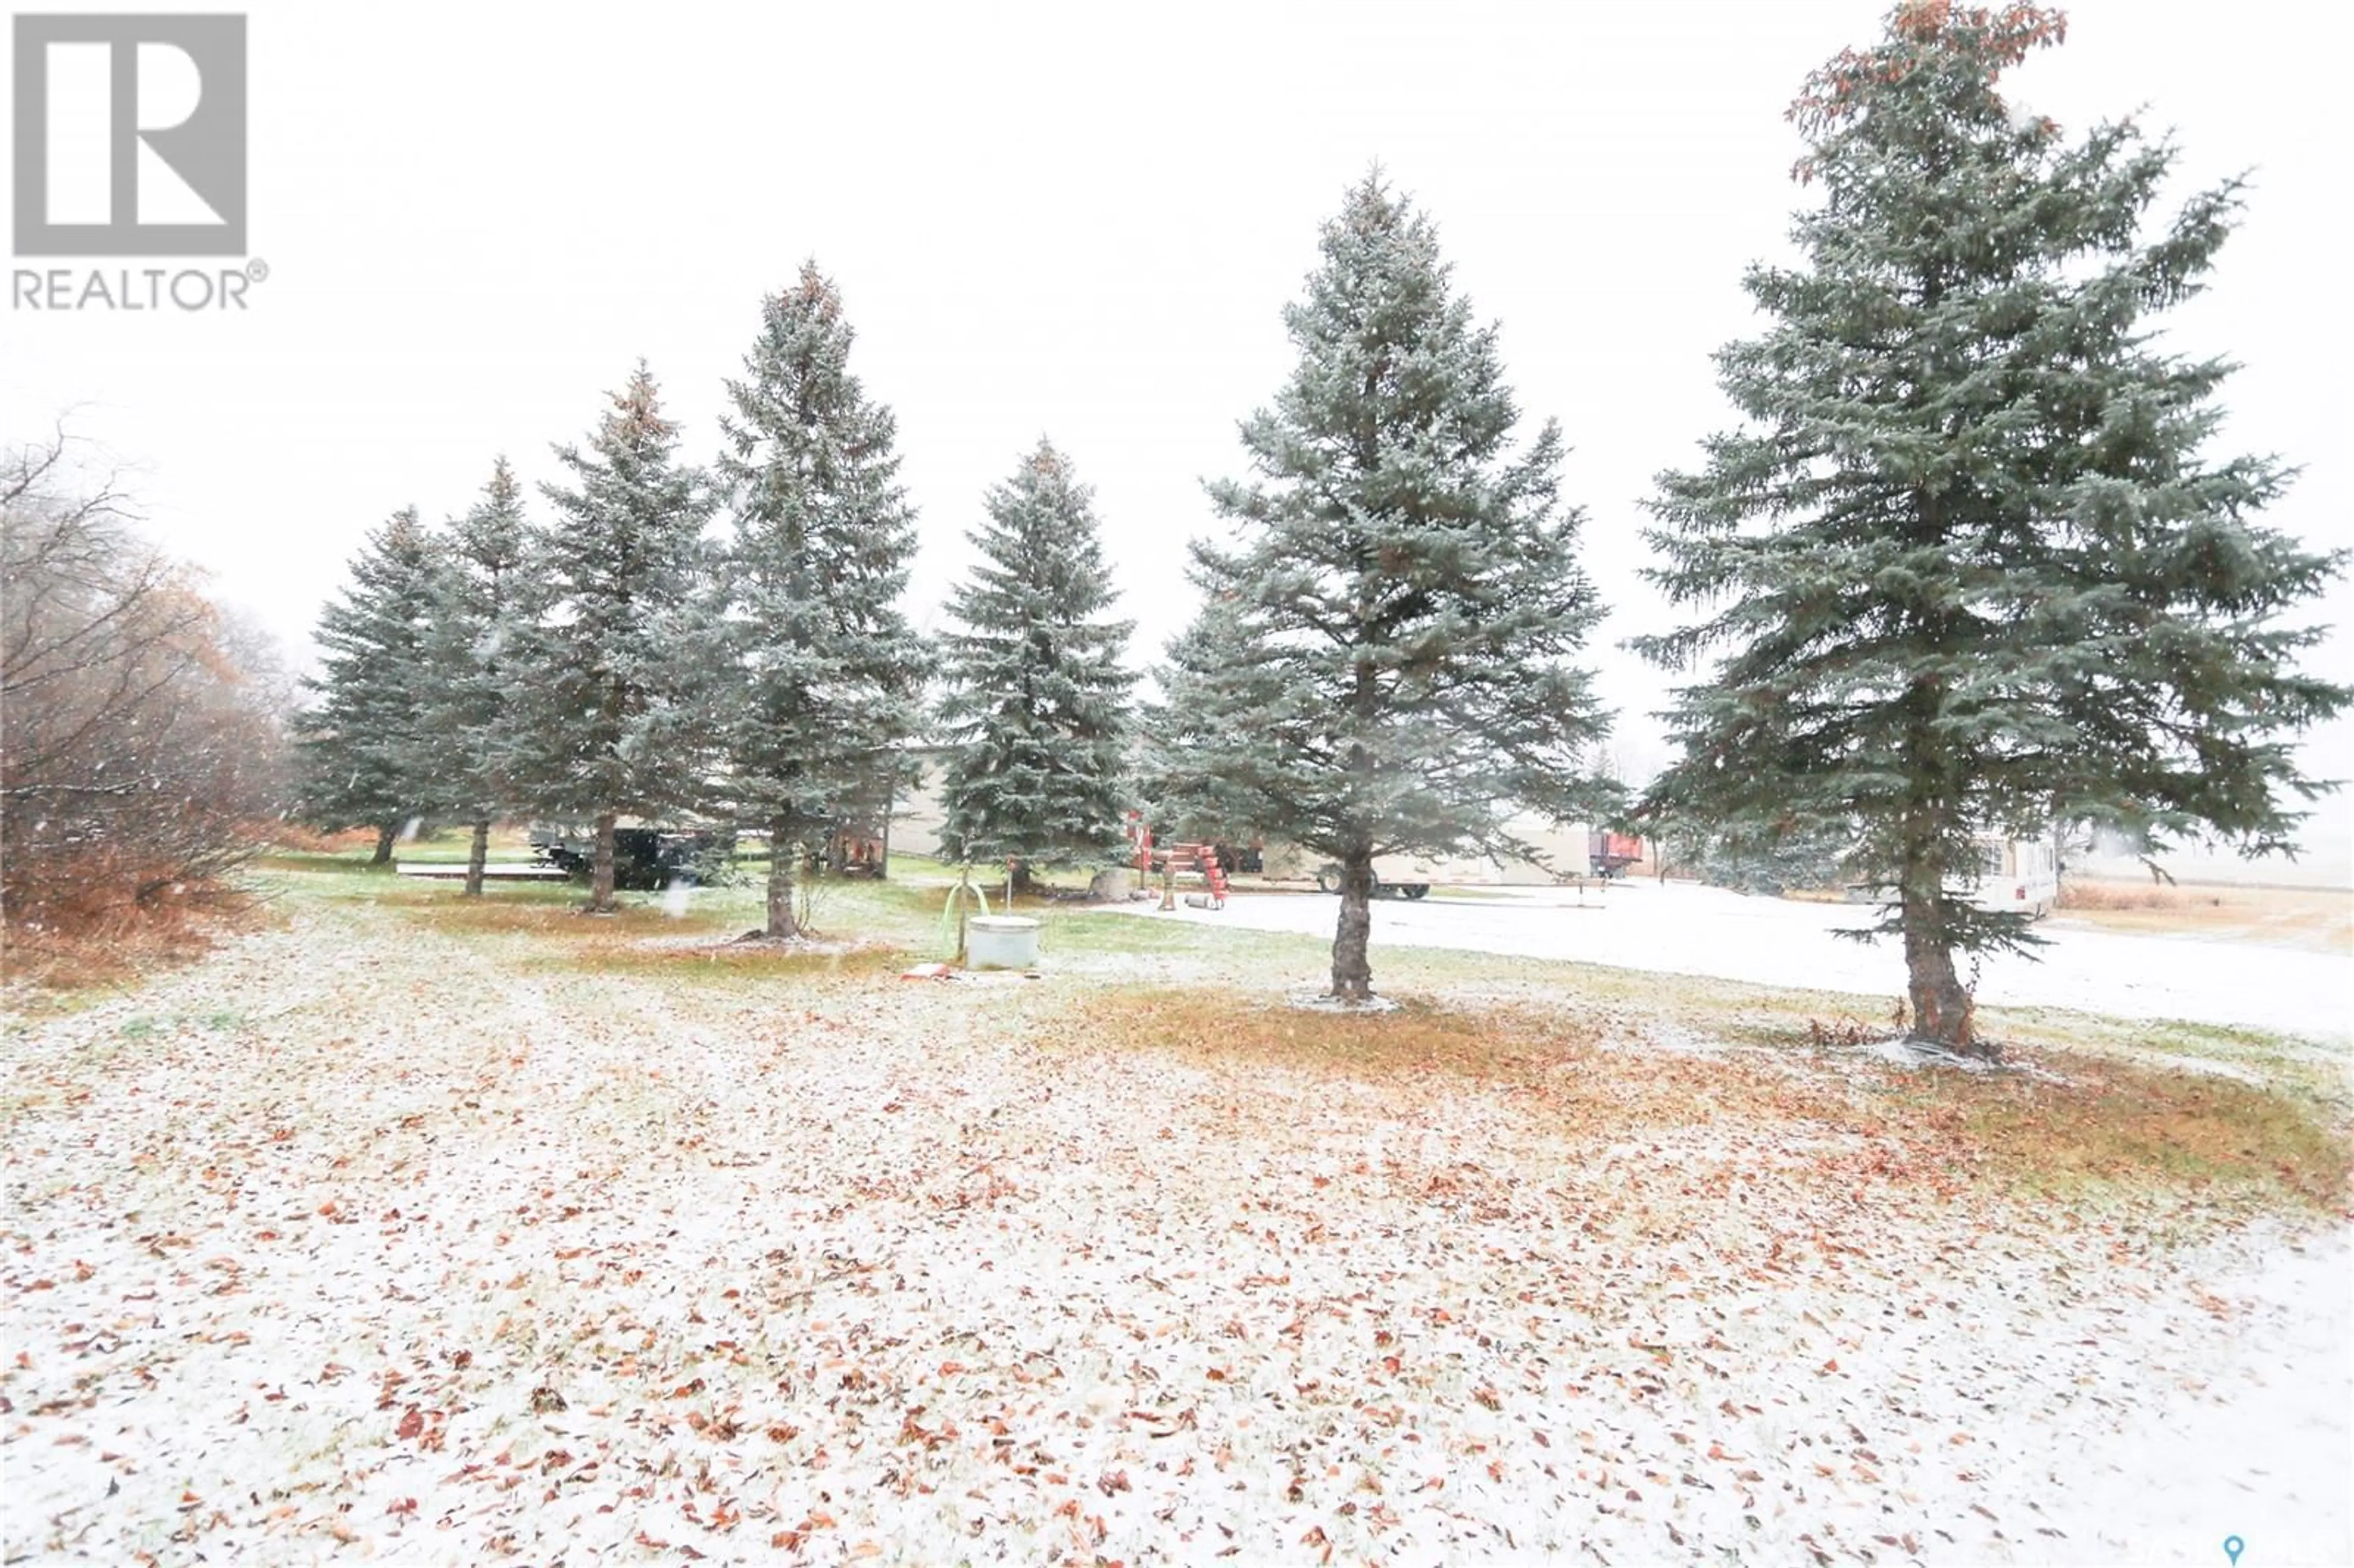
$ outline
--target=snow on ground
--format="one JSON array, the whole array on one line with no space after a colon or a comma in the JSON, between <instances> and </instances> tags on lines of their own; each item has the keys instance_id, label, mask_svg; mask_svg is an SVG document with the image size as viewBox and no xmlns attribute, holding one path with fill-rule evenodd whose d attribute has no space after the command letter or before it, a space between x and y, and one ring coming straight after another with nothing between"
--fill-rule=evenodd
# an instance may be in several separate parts
<instances>
[{"instance_id":1,"label":"snow on ground","mask_svg":"<svg viewBox=\"0 0 2354 1568\"><path fill-rule=\"evenodd\" d=\"M2170 1250L2128 1222L1822 1176L1803 1139L1724 1117L1578 1145L1511 1095L1461 1081L1389 1086L1089 1047L1057 1028L1086 980L976 989L853 973L730 987L521 963L522 947L440 935L366 905L315 906L134 995L8 1035L1 1554L13 1561L1003 1562L2212 1563L2227 1533L2249 1542L2244 1565L2354 1560L2347 1489L2349 1247L2343 1229L2253 1224Z\"/></svg>"},{"instance_id":2,"label":"snow on ground","mask_svg":"<svg viewBox=\"0 0 2354 1568\"><path fill-rule=\"evenodd\" d=\"M1904 990L1902 956L1892 942L1857 943L1831 933L1872 923L1869 907L1748 896L1694 885L1631 880L1600 893L1500 889L1478 899L1436 896L1415 902L1380 900L1373 905L1373 944L1464 949L1895 998ZM2338 1044L2354 1035L2354 955L2191 938L2129 935L2075 928L2055 919L2041 927L2050 942L2040 961L2004 954L1983 960L1976 994L1985 1005L2062 1007L2132 1018L2167 1018L2292 1033ZM1236 894L1221 911L1185 907L1166 915L1148 901L1116 907L1150 917L1331 937L1337 911L1331 896L1293 894Z\"/></svg>"}]
</instances>

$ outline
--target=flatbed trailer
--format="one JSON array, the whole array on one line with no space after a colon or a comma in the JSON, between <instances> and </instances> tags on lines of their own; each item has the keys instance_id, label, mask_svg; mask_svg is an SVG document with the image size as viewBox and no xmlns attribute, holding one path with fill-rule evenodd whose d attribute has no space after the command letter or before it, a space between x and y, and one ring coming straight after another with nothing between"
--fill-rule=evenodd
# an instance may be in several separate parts
<instances>
[{"instance_id":1,"label":"flatbed trailer","mask_svg":"<svg viewBox=\"0 0 2354 1568\"><path fill-rule=\"evenodd\" d=\"M484 864L483 874L486 880L546 882L567 880L568 874L559 866L539 863L496 862ZM462 862L412 862L395 863L395 872L399 876L426 879L463 879L469 867Z\"/></svg>"}]
</instances>

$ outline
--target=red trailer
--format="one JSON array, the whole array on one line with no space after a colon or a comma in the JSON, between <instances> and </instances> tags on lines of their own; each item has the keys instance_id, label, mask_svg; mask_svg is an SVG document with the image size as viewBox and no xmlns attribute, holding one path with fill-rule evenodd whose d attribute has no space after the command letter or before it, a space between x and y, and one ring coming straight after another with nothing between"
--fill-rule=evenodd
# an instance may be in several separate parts
<instances>
[{"instance_id":1,"label":"red trailer","mask_svg":"<svg viewBox=\"0 0 2354 1568\"><path fill-rule=\"evenodd\" d=\"M1640 836L1597 831L1589 833L1588 853L1591 872L1595 876L1608 878L1622 876L1628 869L1644 860L1644 844Z\"/></svg>"}]
</instances>

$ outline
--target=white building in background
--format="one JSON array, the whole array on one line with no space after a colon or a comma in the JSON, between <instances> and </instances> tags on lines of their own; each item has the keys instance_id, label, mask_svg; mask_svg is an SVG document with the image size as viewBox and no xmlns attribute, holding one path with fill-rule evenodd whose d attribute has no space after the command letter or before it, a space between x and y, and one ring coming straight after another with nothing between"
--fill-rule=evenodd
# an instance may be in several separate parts
<instances>
[{"instance_id":1,"label":"white building in background","mask_svg":"<svg viewBox=\"0 0 2354 1568\"><path fill-rule=\"evenodd\" d=\"M1995 913L2018 913L2039 918L2050 912L2059 899L2057 845L2049 838L2014 838L1997 833L1983 833L1977 836L1978 862L1976 876L1947 877L1947 891L1967 895L1978 908Z\"/></svg>"}]
</instances>

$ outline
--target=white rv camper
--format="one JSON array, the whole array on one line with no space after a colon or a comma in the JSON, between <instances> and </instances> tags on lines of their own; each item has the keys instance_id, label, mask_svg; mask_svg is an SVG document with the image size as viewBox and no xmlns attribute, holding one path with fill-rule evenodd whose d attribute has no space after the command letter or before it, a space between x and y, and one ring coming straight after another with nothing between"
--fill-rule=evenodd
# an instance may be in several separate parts
<instances>
[{"instance_id":1,"label":"white rv camper","mask_svg":"<svg viewBox=\"0 0 2354 1568\"><path fill-rule=\"evenodd\" d=\"M1998 833L1980 833L1975 841L1979 861L1975 874L1948 876L1947 892L1967 896L1976 906L1988 912L2021 914L2038 919L2052 910L2058 897L2056 847L2050 838L2015 838Z\"/></svg>"}]
</instances>

